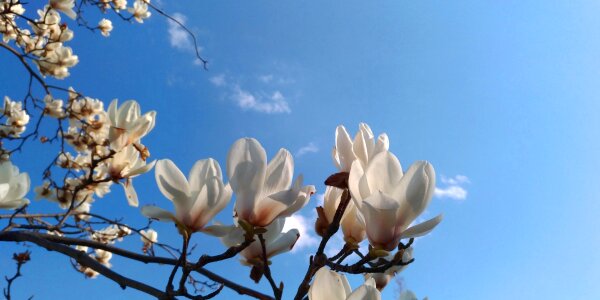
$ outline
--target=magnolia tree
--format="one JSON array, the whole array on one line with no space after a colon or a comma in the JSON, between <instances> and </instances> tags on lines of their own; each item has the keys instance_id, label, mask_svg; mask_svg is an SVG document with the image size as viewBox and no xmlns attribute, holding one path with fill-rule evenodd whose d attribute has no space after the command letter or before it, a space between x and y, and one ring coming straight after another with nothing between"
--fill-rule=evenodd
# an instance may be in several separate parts
<instances>
[{"instance_id":1,"label":"magnolia tree","mask_svg":"<svg viewBox=\"0 0 600 300\"><path fill-rule=\"evenodd\" d=\"M89 280L103 275L123 288L130 288L159 299L208 299L216 296L225 288L256 299L282 299L284 286L271 273L271 257L290 251L300 236L298 230L283 231L285 220L307 205L316 191L314 185L304 185L302 175L294 176L294 162L289 150L281 149L269 161L264 148L255 138L242 138L234 142L229 151L223 171L219 162L211 158L197 160L187 176L169 159L151 160L149 146L141 141L155 126L157 115L155 111L143 111L136 100L107 103L80 93L78 89L47 83L69 77L69 69L78 63L78 57L67 44L75 36L71 28L86 28L108 37L113 27L110 18L141 23L152 14L163 16L179 24L194 38L188 29L147 0L50 0L45 3L26 3L19 0L0 0L0 45L5 55L14 57L24 69L29 88L24 98L5 97L0 110L0 242L32 245L54 251L70 258L74 270ZM306 263L306 270L298 286L285 285L297 299L380 299L380 292L394 276L413 261L413 238L428 234L441 220L441 215L418 225L412 224L430 202L435 186L435 174L432 165L425 161L414 162L405 172L395 155L390 152L387 134L375 136L367 124L361 124L353 139L342 125L335 130L333 161L339 171L325 179L324 204L316 208L315 232L323 238ZM56 153L41 175L42 180L32 186L29 173L12 163L13 157L25 151L31 143L53 144ZM137 262L172 266L164 275L164 284L155 286L119 273L119 266L110 264L115 255ZM133 209L150 219L145 224L127 224L117 215L94 214L93 204L115 189ZM271 289L263 292L255 286L242 285L206 269L208 265L238 257L254 282L267 281ZM139 201L133 183L136 176L149 176L153 171L158 188L167 200L154 207ZM12 253L17 272L4 269L6 284L2 294L10 300L12 283L21 276L22 268L30 259L30 251ZM223 253L203 253L201 247L189 247L194 235L209 235L226 247ZM231 202L235 200L233 217L229 225L211 221ZM328 256L325 251L331 238L339 233L346 244L334 255ZM36 199L56 203L55 209L41 211L26 198L32 189ZM172 222L177 230L159 233L151 228L152 220ZM83 13L84 9L97 9L108 17L92 23ZM364 276L364 284L352 290L344 274ZM177 235L181 243L170 245L160 242L160 235ZM124 239L140 239L140 246L127 250L120 242ZM403 292L402 299L417 299L411 292ZM368 250L358 246L362 241L368 241ZM54 132L49 136L41 135L42 131ZM198 59L207 64L197 52Z\"/></svg>"}]
</instances>

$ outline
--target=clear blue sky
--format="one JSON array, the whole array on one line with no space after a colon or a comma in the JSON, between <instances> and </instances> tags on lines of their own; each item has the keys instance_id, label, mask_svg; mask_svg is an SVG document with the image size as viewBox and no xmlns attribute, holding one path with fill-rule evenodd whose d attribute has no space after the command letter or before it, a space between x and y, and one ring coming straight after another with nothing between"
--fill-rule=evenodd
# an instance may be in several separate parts
<instances>
[{"instance_id":1,"label":"clear blue sky","mask_svg":"<svg viewBox=\"0 0 600 300\"><path fill-rule=\"evenodd\" d=\"M210 62L208 72L197 66L185 40L172 45L167 21L155 14L142 26L114 21L115 29L109 39L79 29L72 44L81 61L62 84L74 86L86 94L109 101L113 98L139 100L144 111L155 109L158 113L156 128L145 140L154 158L171 158L186 174L196 160L214 156L224 167L227 150L235 140L246 135L260 139L270 157L282 146L294 153L309 145L312 150L296 158L296 172L304 173L306 182L316 184L319 193L325 191L321 181L335 170L330 158L335 126L342 123L354 133L360 121L368 122L376 133L388 132L392 149L405 168L416 159L430 160L436 169L440 189L449 187L440 178L464 175L471 181L460 185L467 193L466 199L435 197L425 217L445 213L445 219L432 234L416 242L415 263L398 277L419 296L434 299L600 299L600 268L599 201L600 57L600 1L378 1L322 1L311 3L288 1L162 1L167 12L185 15L187 25L197 34L203 54ZM19 298L34 294L36 299L53 299L66 293L68 299L146 298L131 290L123 291L107 279L83 280L63 257L35 248L32 262L24 267L25 278L16 283ZM296 287L312 246L275 258L275 279L285 281L288 292ZM94 210L128 218L133 226L145 222L136 210L128 207L119 187L114 186L112 195L95 203ZM169 275L166 268L141 265L114 258L114 269L162 286ZM23 84L11 70L18 67L13 58L1 53L0 92L15 98L23 95ZM135 179L141 203L170 208L170 202L159 193L152 173ZM234 261L209 266L213 270L249 285L248 269ZM161 241L177 241L176 231L169 225L156 225ZM197 236L195 242L212 254L222 249L214 239ZM34 153L26 152L15 160L24 170L35 170ZM7 254L15 248L2 244L0 270L13 270ZM384 292L384 299L394 299L399 288L393 282ZM306 219L312 219L316 199L301 212ZM229 222L230 206L218 218ZM31 171L33 182L39 185L41 174ZM240 107L240 102L254 99L254 106ZM135 238L130 243L135 249L140 242ZM350 281L358 287L359 278Z\"/></svg>"}]
</instances>

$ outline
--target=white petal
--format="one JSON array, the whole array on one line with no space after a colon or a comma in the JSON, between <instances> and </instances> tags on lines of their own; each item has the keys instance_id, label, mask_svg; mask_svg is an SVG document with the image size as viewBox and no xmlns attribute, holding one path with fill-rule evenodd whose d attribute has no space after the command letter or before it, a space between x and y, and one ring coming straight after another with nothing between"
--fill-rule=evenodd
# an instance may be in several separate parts
<instances>
[{"instance_id":1,"label":"white petal","mask_svg":"<svg viewBox=\"0 0 600 300\"><path fill-rule=\"evenodd\" d=\"M350 286L345 276L330 270L326 267L321 267L316 273L308 293L309 300L346 300L346 298L351 292Z\"/></svg>"},{"instance_id":2,"label":"white petal","mask_svg":"<svg viewBox=\"0 0 600 300\"><path fill-rule=\"evenodd\" d=\"M348 185L353 199L358 207L361 207L363 199L363 196L361 192L360 183L361 179L364 175L364 171L360 162L356 160L352 165L349 176ZM367 194L366 198L370 194Z\"/></svg>"},{"instance_id":3,"label":"white petal","mask_svg":"<svg viewBox=\"0 0 600 300\"><path fill-rule=\"evenodd\" d=\"M341 125L336 128L335 138L336 142L335 155L334 159L337 159L337 163L340 167L340 171L344 171L346 172L350 171L351 165L355 158L352 147L353 147L351 138L350 137L344 126Z\"/></svg>"},{"instance_id":4,"label":"white petal","mask_svg":"<svg viewBox=\"0 0 600 300\"><path fill-rule=\"evenodd\" d=\"M196 161L190 172L188 177L189 181L190 190L199 190L202 185L204 185L207 178L216 177L222 179L221 169L217 161L211 158Z\"/></svg>"},{"instance_id":5,"label":"white petal","mask_svg":"<svg viewBox=\"0 0 600 300\"><path fill-rule=\"evenodd\" d=\"M149 218L157 219L161 221L165 221L172 222L175 220L175 216L170 212L155 206L145 206L141 208L141 213L145 216Z\"/></svg>"},{"instance_id":6,"label":"white petal","mask_svg":"<svg viewBox=\"0 0 600 300\"><path fill-rule=\"evenodd\" d=\"M142 166L142 167L131 170L127 175L129 177L133 177L142 174L146 173L152 169L155 166L156 160Z\"/></svg>"},{"instance_id":7,"label":"white petal","mask_svg":"<svg viewBox=\"0 0 600 300\"><path fill-rule=\"evenodd\" d=\"M402 175L402 169L399 161L391 152L387 151L375 156L369 163L365 171L364 179L367 181L370 192L373 193L377 191L381 191L391 195L392 192L400 182Z\"/></svg>"},{"instance_id":8,"label":"white petal","mask_svg":"<svg viewBox=\"0 0 600 300\"><path fill-rule=\"evenodd\" d=\"M370 278L362 285L349 295L348 300L381 300L381 293L376 288L374 279Z\"/></svg>"},{"instance_id":9,"label":"white petal","mask_svg":"<svg viewBox=\"0 0 600 300\"><path fill-rule=\"evenodd\" d=\"M291 229L267 246L267 257L271 257L291 250L296 242L300 236L298 229Z\"/></svg>"},{"instance_id":10,"label":"white petal","mask_svg":"<svg viewBox=\"0 0 600 300\"><path fill-rule=\"evenodd\" d=\"M441 214L429 220L419 224L413 226L409 228L403 232L401 238L413 238L423 236L427 234L433 230L443 219L443 215Z\"/></svg>"},{"instance_id":11,"label":"white petal","mask_svg":"<svg viewBox=\"0 0 600 300\"><path fill-rule=\"evenodd\" d=\"M180 205L185 206L186 203L180 203L187 200L190 196L189 186L186 178L173 162L167 159L163 159L156 162L155 175L156 181L159 188L163 195L170 200L175 202L176 206Z\"/></svg>"},{"instance_id":12,"label":"white petal","mask_svg":"<svg viewBox=\"0 0 600 300\"><path fill-rule=\"evenodd\" d=\"M130 206L137 207L139 204L138 197L136 192L133 186L132 182L129 178L124 182L126 183L119 183L123 186L126 196L126 197Z\"/></svg>"},{"instance_id":13,"label":"white petal","mask_svg":"<svg viewBox=\"0 0 600 300\"><path fill-rule=\"evenodd\" d=\"M405 228L416 219L416 217L422 213L429 204L435 188L435 173L431 164L425 161L418 161L413 164L402 178L399 185L397 186L391 196L399 200L401 206L398 217L403 222L402 228Z\"/></svg>"},{"instance_id":14,"label":"white petal","mask_svg":"<svg viewBox=\"0 0 600 300\"><path fill-rule=\"evenodd\" d=\"M400 232L397 232L397 214L398 204L391 198L380 192L377 192L363 201L363 205L361 209L366 225L367 235L371 244L371 245L380 247L386 250L390 250L394 248L399 240L400 236Z\"/></svg>"},{"instance_id":15,"label":"white petal","mask_svg":"<svg viewBox=\"0 0 600 300\"><path fill-rule=\"evenodd\" d=\"M292 156L287 150L282 148L278 152L274 158L270 161L267 167L266 178L263 194L268 195L287 189L288 189L292 181L294 165Z\"/></svg>"}]
</instances>

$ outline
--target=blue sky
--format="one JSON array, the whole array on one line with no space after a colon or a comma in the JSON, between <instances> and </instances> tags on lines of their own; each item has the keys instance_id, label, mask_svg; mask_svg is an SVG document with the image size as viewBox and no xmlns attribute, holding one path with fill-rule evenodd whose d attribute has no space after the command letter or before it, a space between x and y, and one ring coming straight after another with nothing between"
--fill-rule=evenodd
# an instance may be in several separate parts
<instances>
[{"instance_id":1,"label":"blue sky","mask_svg":"<svg viewBox=\"0 0 600 300\"><path fill-rule=\"evenodd\" d=\"M141 25L114 21L115 29L109 38L78 29L72 45L81 60L62 85L72 85L86 94L106 100L138 99L144 111L157 110L157 126L145 140L154 158L171 158L186 174L196 160L212 156L224 166L227 152L234 140L247 135L259 139L271 158L281 146L296 154L296 174L304 173L306 182L317 185L318 194L324 192L323 180L335 170L330 157L336 125L343 124L354 133L360 121L369 123L375 133L387 132L392 150L406 169L414 160L429 159L437 170L439 189L458 186L467 194L462 200L443 192L434 198L424 217L444 213L445 219L431 235L416 241L415 263L399 276L403 286L431 299L600 299L596 279L600 277L600 237L597 233L600 189L598 129L600 125L600 1L382 1L375 4L362 1L323 1L312 3L285 1L163 1L162 5L169 13L178 14L197 35L203 56L210 61L208 72L196 65L187 40L157 14ZM107 279L85 280L70 268L66 259L39 249L32 249L34 261L24 267L25 278L16 283L22 298L35 293L35 299L53 299L64 293L63 285L74 283L66 298L105 299L109 296L143 300L144 296L131 290L123 291ZM315 252L311 245L275 259L275 279L284 281L288 292L296 287L310 252ZM128 218L132 225L145 223L137 210L128 207L117 186L110 197L95 202L94 211ZM115 257L113 268L163 286L169 269L131 263ZM19 70L15 59L3 53L0 92L17 99L24 91L24 82L10 70ZM152 173L135 179L141 203L171 207L157 189ZM249 270L233 260L209 268L251 286L247 276ZM26 151L14 160L38 184L41 174L33 160L40 152ZM195 242L209 253L216 253L223 248L213 239L197 235ZM177 233L171 225L157 224L160 240L177 242ZM316 199L300 212L308 222L309 236ZM394 299L400 287L393 283L384 291L384 299ZM7 255L2 255L0 270L13 269ZM468 182L452 184L457 175L467 176ZM229 223L229 207L218 218ZM122 245L136 247L140 243L135 239ZM350 281L355 288L362 281L357 277ZM51 206L37 201L40 210ZM14 246L0 246L13 252Z\"/></svg>"}]
</instances>

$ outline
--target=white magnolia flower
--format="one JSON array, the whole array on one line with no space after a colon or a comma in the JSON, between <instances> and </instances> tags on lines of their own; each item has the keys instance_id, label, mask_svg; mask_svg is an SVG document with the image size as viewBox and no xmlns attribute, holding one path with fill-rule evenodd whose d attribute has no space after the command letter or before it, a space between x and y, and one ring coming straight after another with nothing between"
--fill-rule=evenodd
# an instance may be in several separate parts
<instances>
[{"instance_id":1,"label":"white magnolia flower","mask_svg":"<svg viewBox=\"0 0 600 300\"><path fill-rule=\"evenodd\" d=\"M7 117L4 125L0 125L0 136L8 136L19 137L26 129L26 125L30 122L30 117L26 111L23 107L21 102L13 101L7 96L4 97L4 106L0 109L0 113Z\"/></svg>"},{"instance_id":2,"label":"white magnolia flower","mask_svg":"<svg viewBox=\"0 0 600 300\"><path fill-rule=\"evenodd\" d=\"M150 171L154 165L156 161L152 161L151 163L146 163L140 156L140 152L132 145L130 145L117 152L110 161L110 165L108 169L109 174L113 180L117 181L121 179L126 179L125 183L119 182L124 187L128 201L131 206L138 206L138 201L137 194L133 186L131 178Z\"/></svg>"},{"instance_id":3,"label":"white magnolia flower","mask_svg":"<svg viewBox=\"0 0 600 300\"><path fill-rule=\"evenodd\" d=\"M281 149L267 166L266 152L257 140L250 138L242 138L235 142L228 153L227 166L227 174L230 179L230 184L236 196L235 213L238 218L258 227L264 227L270 224L276 218L289 216L303 207L315 190L314 185L302 186L303 176L299 176L291 187L294 165L292 156L287 150Z\"/></svg>"},{"instance_id":4,"label":"white magnolia flower","mask_svg":"<svg viewBox=\"0 0 600 300\"><path fill-rule=\"evenodd\" d=\"M364 123L360 123L358 132L353 141L350 137L344 126L341 125L336 128L336 133L335 137L336 143L332 154L334 163L339 170L343 172L349 172L353 162L358 159L364 169L371 159L377 154L389 149L389 141L386 133L382 133L376 140L369 126Z\"/></svg>"},{"instance_id":5,"label":"white magnolia flower","mask_svg":"<svg viewBox=\"0 0 600 300\"><path fill-rule=\"evenodd\" d=\"M47 56L41 58L33 61L37 64L40 71L43 75L50 75L55 77L58 79L63 79L70 75L68 68L75 66L78 62L78 56L73 54L71 47L65 47L61 46L56 49L48 53Z\"/></svg>"},{"instance_id":6,"label":"white magnolia flower","mask_svg":"<svg viewBox=\"0 0 600 300\"><path fill-rule=\"evenodd\" d=\"M192 232L201 231L205 231L205 227L211 219L225 207L229 202L231 198L231 189L222 182L222 173L219 164L211 158L197 161L192 168L187 179L174 163L168 159L160 160L156 163L155 175L158 187L164 196L173 202L175 209L175 214L164 210L154 206L146 206L142 208L142 213L148 217L166 221L175 221Z\"/></svg>"},{"instance_id":7,"label":"white magnolia flower","mask_svg":"<svg viewBox=\"0 0 600 300\"><path fill-rule=\"evenodd\" d=\"M294 246L300 235L298 229L292 229L286 232L282 232L285 224L285 218L276 218L271 224L266 227L266 231L263 235L267 257L268 259L276 255L290 251ZM248 266L259 265L259 266L263 264L263 254L261 242L257 236L255 240L239 254L244 257L242 258L241 263ZM245 238L245 232L240 226L235 226L230 229L228 233L221 237L221 241L226 247L230 247L238 245L244 242ZM219 225L215 225L217 228Z\"/></svg>"},{"instance_id":8,"label":"white magnolia flower","mask_svg":"<svg viewBox=\"0 0 600 300\"><path fill-rule=\"evenodd\" d=\"M100 20L98 24L98 28L103 36L107 37L110 36L110 32L113 30L113 26L111 21L107 19L104 18Z\"/></svg>"},{"instance_id":9,"label":"white magnolia flower","mask_svg":"<svg viewBox=\"0 0 600 300\"><path fill-rule=\"evenodd\" d=\"M308 296L309 300L377 300L381 299L381 293L376 289L374 279L367 279L364 284L352 292L348 281L344 275L330 270L326 267L321 267L316 273L309 289Z\"/></svg>"},{"instance_id":10,"label":"white magnolia flower","mask_svg":"<svg viewBox=\"0 0 600 300\"><path fill-rule=\"evenodd\" d=\"M20 173L18 168L9 161L0 162L0 209L16 209L30 203L28 199L24 198L28 192L30 187L30 180L29 176L26 172Z\"/></svg>"},{"instance_id":11,"label":"white magnolia flower","mask_svg":"<svg viewBox=\"0 0 600 300\"><path fill-rule=\"evenodd\" d=\"M75 19L77 16L76 12L73 10L74 4L75 6L74 0L50 0L50 7L64 13L72 19Z\"/></svg>"},{"instance_id":12,"label":"white magnolia flower","mask_svg":"<svg viewBox=\"0 0 600 300\"><path fill-rule=\"evenodd\" d=\"M131 8L128 8L129 13L131 13L138 23L143 23L143 20L148 18L151 16L151 12L148 11L148 5L146 1L140 0L136 0Z\"/></svg>"},{"instance_id":13,"label":"white magnolia flower","mask_svg":"<svg viewBox=\"0 0 600 300\"><path fill-rule=\"evenodd\" d=\"M116 12L117 11L122 10L127 8L127 0L112 0L113 6ZM109 0L105 0L103 1L107 1Z\"/></svg>"},{"instance_id":14,"label":"white magnolia flower","mask_svg":"<svg viewBox=\"0 0 600 300\"><path fill-rule=\"evenodd\" d=\"M157 242L158 241L157 236L158 238L158 233L153 229L150 229L146 230L142 230L140 231L141 237L142 238L140 238L145 245L150 245Z\"/></svg>"},{"instance_id":15,"label":"white magnolia flower","mask_svg":"<svg viewBox=\"0 0 600 300\"><path fill-rule=\"evenodd\" d=\"M105 266L110 268L111 267L110 260L111 259L113 254L111 252L100 249L95 249L95 258L97 261Z\"/></svg>"},{"instance_id":16,"label":"white magnolia flower","mask_svg":"<svg viewBox=\"0 0 600 300\"><path fill-rule=\"evenodd\" d=\"M345 242L353 244L357 244L364 240L366 236L365 225L363 217L361 216L354 203L355 202L350 201L340 222ZM343 190L332 186L328 186L324 195L324 202L323 209L329 225L332 222L342 197Z\"/></svg>"},{"instance_id":17,"label":"white magnolia flower","mask_svg":"<svg viewBox=\"0 0 600 300\"><path fill-rule=\"evenodd\" d=\"M133 143L139 143L141 138L145 136L154 128L156 116L156 111L151 111L141 115L140 105L135 100L129 100L124 103L118 108L118 100L114 99L110 104L108 108L108 114L111 126L109 133L109 139L113 148L120 149L120 148Z\"/></svg>"},{"instance_id":18,"label":"white magnolia flower","mask_svg":"<svg viewBox=\"0 0 600 300\"><path fill-rule=\"evenodd\" d=\"M49 94L44 97L44 101L45 105L44 112L45 114L55 118L60 118L64 117L65 114L63 106L63 100L59 99L55 99L50 95Z\"/></svg>"},{"instance_id":19,"label":"white magnolia flower","mask_svg":"<svg viewBox=\"0 0 600 300\"><path fill-rule=\"evenodd\" d=\"M431 164L425 161L419 161L413 164L404 175L401 166L397 158L391 152L385 151L374 156L365 170L357 159L352 165L349 180L350 191L355 202L365 220L367 236L372 246L389 251L397 246L401 238L417 237L427 234L443 219L441 215L418 225L408 228L411 223L423 212L429 203L433 194L435 186L435 173Z\"/></svg>"},{"instance_id":20,"label":"white magnolia flower","mask_svg":"<svg viewBox=\"0 0 600 300\"><path fill-rule=\"evenodd\" d=\"M377 289L381 291L397 273L399 273L405 269L409 265L396 265L386 270L384 273L371 273L365 274L365 280L372 278L375 280L376 285ZM410 261L413 257L413 248L411 247L404 251L402 258L402 262L406 262ZM389 262L394 259L394 254L391 254L384 258L380 258ZM372 262L376 262L381 259L377 259Z\"/></svg>"}]
</instances>

